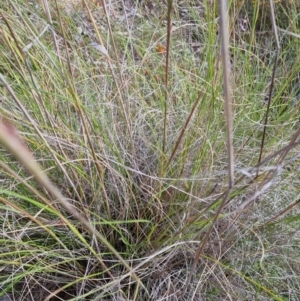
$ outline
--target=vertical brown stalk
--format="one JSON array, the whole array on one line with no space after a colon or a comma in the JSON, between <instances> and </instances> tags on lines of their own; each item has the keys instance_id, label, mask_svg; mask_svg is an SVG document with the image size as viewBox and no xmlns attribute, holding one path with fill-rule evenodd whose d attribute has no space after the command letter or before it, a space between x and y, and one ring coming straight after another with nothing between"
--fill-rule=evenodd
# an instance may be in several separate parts
<instances>
[{"instance_id":1,"label":"vertical brown stalk","mask_svg":"<svg viewBox=\"0 0 300 301\"><path fill-rule=\"evenodd\" d=\"M223 0L220 0L220 30L222 42L221 47L222 52L223 70L223 75L224 97L225 98L224 105L225 116L227 128L227 140L228 162L228 188L221 201L221 203L206 234L203 239L196 252L192 266L186 281L184 289L182 294L185 294L195 272L201 255L219 215L227 200L231 190L234 185L234 160L233 149L232 126L232 114L230 77L229 44L229 29L228 22L227 1Z\"/></svg>"},{"instance_id":2,"label":"vertical brown stalk","mask_svg":"<svg viewBox=\"0 0 300 301\"><path fill-rule=\"evenodd\" d=\"M267 106L264 124L263 133L261 144L259 157L258 161L258 165L261 162L264 146L266 134L266 131L268 123L268 119L270 108L271 101L275 78L275 73L277 66L278 57L280 52L280 46L279 42L278 33L275 17L275 12L274 7L273 0L269 0L270 6L271 19L276 43L276 51L273 68L271 81L268 98ZM258 168L257 171L257 175L258 177L259 170Z\"/></svg>"},{"instance_id":3,"label":"vertical brown stalk","mask_svg":"<svg viewBox=\"0 0 300 301\"><path fill-rule=\"evenodd\" d=\"M167 133L166 135L167 129L167 113L169 96L168 93L168 80L169 66L170 56L171 36L171 29L172 25L171 21L171 16L173 8L173 0L168 0L167 22L167 41L166 56L165 77L165 93L164 114L164 121L163 140L163 144L162 148L163 154L165 154L166 148L166 139Z\"/></svg>"}]
</instances>

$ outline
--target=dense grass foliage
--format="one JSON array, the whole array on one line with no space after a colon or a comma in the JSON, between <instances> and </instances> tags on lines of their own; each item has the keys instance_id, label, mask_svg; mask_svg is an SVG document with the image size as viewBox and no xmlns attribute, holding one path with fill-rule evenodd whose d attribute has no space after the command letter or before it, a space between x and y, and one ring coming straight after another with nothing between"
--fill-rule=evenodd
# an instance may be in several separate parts
<instances>
[{"instance_id":1,"label":"dense grass foliage","mask_svg":"<svg viewBox=\"0 0 300 301\"><path fill-rule=\"evenodd\" d=\"M1 112L0 191L0 301L15 300L119 300L298 300L300 294L299 219L299 151L300 43L299 38L300 8L296 1L274 1L275 14L280 52L277 46L270 12L271 8L268 1L228 1L229 32L230 78L224 78L221 42L220 14L217 1L110 1L48 1L2 0L0 4L0 108ZM228 149L234 151L234 186L228 187ZM231 130L225 116L226 99L224 89L226 80L230 83ZM232 136L232 141L228 140L228 131Z\"/></svg>"}]
</instances>

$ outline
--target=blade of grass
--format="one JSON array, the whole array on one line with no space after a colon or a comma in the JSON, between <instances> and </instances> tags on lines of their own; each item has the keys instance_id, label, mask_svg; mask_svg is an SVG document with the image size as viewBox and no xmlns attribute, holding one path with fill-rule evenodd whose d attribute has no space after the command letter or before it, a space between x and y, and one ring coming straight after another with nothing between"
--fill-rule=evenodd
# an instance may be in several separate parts
<instances>
[{"instance_id":1,"label":"blade of grass","mask_svg":"<svg viewBox=\"0 0 300 301\"><path fill-rule=\"evenodd\" d=\"M264 123L263 132L261 143L260 152L258 162L259 164L261 161L262 155L263 153L266 135L266 132L268 123L270 108L275 80L275 73L277 68L277 64L280 51L280 45L278 36L278 32L275 18L275 14L273 0L269 0L270 5L270 9L272 25L276 43L276 50L273 67L272 75L271 80L268 97L267 106ZM259 172L259 168L257 171L257 176Z\"/></svg>"},{"instance_id":2,"label":"blade of grass","mask_svg":"<svg viewBox=\"0 0 300 301\"><path fill-rule=\"evenodd\" d=\"M167 129L167 114L169 98L169 93L168 89L169 89L168 85L169 77L170 54L171 46L171 37L172 21L173 1L174 0L168 0L167 19L167 42L166 55L165 76L165 90L164 111L164 123L163 128L164 126L163 133L163 138L162 151L163 155L165 155L166 149Z\"/></svg>"}]
</instances>

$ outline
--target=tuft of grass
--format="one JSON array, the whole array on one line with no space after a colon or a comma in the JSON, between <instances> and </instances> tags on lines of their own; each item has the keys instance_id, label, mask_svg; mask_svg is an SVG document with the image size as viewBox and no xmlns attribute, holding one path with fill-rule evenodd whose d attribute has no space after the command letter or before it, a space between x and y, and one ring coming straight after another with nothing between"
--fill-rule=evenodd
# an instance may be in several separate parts
<instances>
[{"instance_id":1,"label":"tuft of grass","mask_svg":"<svg viewBox=\"0 0 300 301\"><path fill-rule=\"evenodd\" d=\"M296 300L299 293L299 158L299 40L297 36L299 5L292 1L274 3L275 15L272 26L269 6L265 3L232 1L228 4L229 30L218 22L220 14L226 18L226 12L219 11L217 1L168 1L116 2L112 3L87 1L70 6L58 1L45 1L33 4L20 0L3 0L0 5L0 83L1 93L0 154L1 180L0 197L1 240L0 249L0 300ZM227 36L230 45L221 48L220 40ZM274 24L278 27L278 41L272 30ZM276 53L279 58L274 68Z\"/></svg>"}]
</instances>

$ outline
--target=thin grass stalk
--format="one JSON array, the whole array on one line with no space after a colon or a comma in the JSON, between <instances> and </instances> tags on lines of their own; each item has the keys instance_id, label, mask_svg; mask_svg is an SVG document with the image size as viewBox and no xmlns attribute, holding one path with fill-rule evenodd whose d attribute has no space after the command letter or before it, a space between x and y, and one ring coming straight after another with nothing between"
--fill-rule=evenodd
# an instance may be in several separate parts
<instances>
[{"instance_id":1,"label":"thin grass stalk","mask_svg":"<svg viewBox=\"0 0 300 301\"><path fill-rule=\"evenodd\" d=\"M273 217L263 224L263 226L267 225L273 222L283 215L285 214L293 208L300 203L300 199L298 199L291 204L282 210Z\"/></svg>"},{"instance_id":2,"label":"thin grass stalk","mask_svg":"<svg viewBox=\"0 0 300 301\"><path fill-rule=\"evenodd\" d=\"M228 22L227 1L223 0L220 0L219 4L220 6L220 27L222 43L223 74L224 91L225 103L225 115L227 131L227 139L228 161L228 188L222 199L217 211L215 214L211 224L195 254L193 263L190 271L187 278L183 292L183 296L185 294L194 274L201 255L216 222L219 216L222 209L226 203L228 199L230 192L233 187L234 183L234 163L233 148L232 125L232 119L231 115L232 113L231 96L230 75L229 52L229 29Z\"/></svg>"},{"instance_id":3,"label":"thin grass stalk","mask_svg":"<svg viewBox=\"0 0 300 301\"><path fill-rule=\"evenodd\" d=\"M203 94L204 93L200 92L190 111L190 112L181 130L175 143L175 145L167 163L166 168L167 169L171 163L182 140L184 136L184 134L192 117L195 110L199 103L200 99Z\"/></svg>"},{"instance_id":4,"label":"thin grass stalk","mask_svg":"<svg viewBox=\"0 0 300 301\"><path fill-rule=\"evenodd\" d=\"M298 129L293 135L288 145L282 149L282 152L279 158L276 163L276 164L280 164L284 159L287 155L290 150L290 149L294 147L300 143L300 141L297 141L300 135L300 126Z\"/></svg>"},{"instance_id":5,"label":"thin grass stalk","mask_svg":"<svg viewBox=\"0 0 300 301\"><path fill-rule=\"evenodd\" d=\"M282 32L283 33L293 37L297 37L296 38L300 39L300 35L293 32L289 31L286 29L284 29L277 27L277 30Z\"/></svg>"},{"instance_id":6,"label":"thin grass stalk","mask_svg":"<svg viewBox=\"0 0 300 301\"><path fill-rule=\"evenodd\" d=\"M167 28L166 57L165 72L164 76L165 96L163 106L163 128L162 147L160 164L159 169L159 173L160 177L164 177L167 167L170 164L166 160L166 155L167 133L168 120L167 117L169 97L168 85L169 77L170 58L171 44L172 15L173 7L173 0L168 0L167 5L168 3L167 16ZM162 191L163 191L162 186L163 185L161 181L159 181L156 189L159 193L157 199L158 200L160 199ZM152 230L151 237L158 225L157 222Z\"/></svg>"},{"instance_id":7,"label":"thin grass stalk","mask_svg":"<svg viewBox=\"0 0 300 301\"><path fill-rule=\"evenodd\" d=\"M258 164L255 165L254 168L258 168L275 157L279 155L281 155L280 156L276 164L279 164L286 156L290 150L300 144L300 141L296 142L297 137L299 137L300 133L300 127L294 135L289 144L281 149L268 156L264 159Z\"/></svg>"},{"instance_id":8,"label":"thin grass stalk","mask_svg":"<svg viewBox=\"0 0 300 301\"><path fill-rule=\"evenodd\" d=\"M273 68L271 82L269 90L267 106L264 123L263 132L261 143L260 152L258 160L258 163L262 162L261 161L262 156L264 148L265 141L268 122L269 116L270 107L271 103L273 90L275 81L275 73L277 68L277 64L280 51L280 45L278 36L277 23L276 25L275 12L274 7L273 0L269 0L272 25L275 38L276 46L276 51L275 55ZM258 174L259 173L259 169L258 168L257 173Z\"/></svg>"},{"instance_id":9,"label":"thin grass stalk","mask_svg":"<svg viewBox=\"0 0 300 301\"><path fill-rule=\"evenodd\" d=\"M230 81L230 66L229 43L229 27L228 20L227 1L223 0L220 0L220 26L222 46L223 73L224 87L224 92L225 104L224 109L226 122L226 126L228 159L228 188L231 189L234 185L234 153L233 149L232 118L232 91Z\"/></svg>"},{"instance_id":10,"label":"thin grass stalk","mask_svg":"<svg viewBox=\"0 0 300 301\"><path fill-rule=\"evenodd\" d=\"M163 137L162 152L164 156L166 151L167 130L167 114L169 98L168 88L169 70L170 55L171 45L171 36L172 18L173 4L173 0L168 0L167 17L167 36L166 55L165 76L165 90L164 111L164 118L163 133Z\"/></svg>"}]
</instances>

